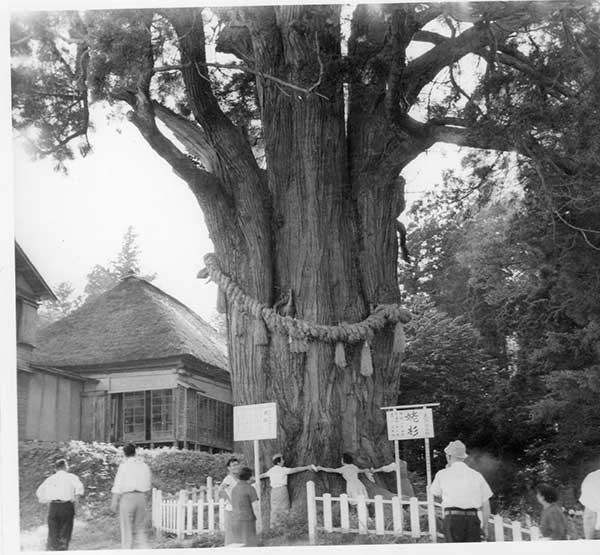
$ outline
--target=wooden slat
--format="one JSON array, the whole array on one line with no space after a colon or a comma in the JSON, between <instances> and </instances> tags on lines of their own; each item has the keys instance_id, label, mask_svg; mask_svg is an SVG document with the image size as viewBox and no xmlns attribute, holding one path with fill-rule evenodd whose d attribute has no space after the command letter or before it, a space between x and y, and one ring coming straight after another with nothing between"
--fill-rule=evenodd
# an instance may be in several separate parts
<instances>
[{"instance_id":1,"label":"wooden slat","mask_svg":"<svg viewBox=\"0 0 600 555\"><path fill-rule=\"evenodd\" d=\"M394 496L392 499L392 507L393 527L394 533L399 534L403 533L402 511L402 507L398 496Z\"/></svg>"},{"instance_id":2,"label":"wooden slat","mask_svg":"<svg viewBox=\"0 0 600 555\"><path fill-rule=\"evenodd\" d=\"M368 523L367 519L368 517L368 513L366 504L366 500L364 496L361 495L356 498L357 505L358 519L358 528L359 534L367 534L368 530Z\"/></svg>"},{"instance_id":3,"label":"wooden slat","mask_svg":"<svg viewBox=\"0 0 600 555\"><path fill-rule=\"evenodd\" d=\"M200 533L204 532L204 515L205 507L204 496L204 492L200 492L200 494L197 503L198 512L197 519L197 529Z\"/></svg>"},{"instance_id":4,"label":"wooden slat","mask_svg":"<svg viewBox=\"0 0 600 555\"><path fill-rule=\"evenodd\" d=\"M375 499L375 533L378 535L383 535L385 530L384 514L383 505L383 497L380 495L376 495L374 499Z\"/></svg>"},{"instance_id":5,"label":"wooden slat","mask_svg":"<svg viewBox=\"0 0 600 555\"><path fill-rule=\"evenodd\" d=\"M346 493L340 494L340 512L341 528L342 532L348 532L350 529L349 512L348 497Z\"/></svg>"},{"instance_id":6,"label":"wooden slat","mask_svg":"<svg viewBox=\"0 0 600 555\"><path fill-rule=\"evenodd\" d=\"M187 506L186 527L186 533L188 534L192 534L193 530L193 511L194 505L192 500L188 498L187 502Z\"/></svg>"},{"instance_id":7,"label":"wooden slat","mask_svg":"<svg viewBox=\"0 0 600 555\"><path fill-rule=\"evenodd\" d=\"M410 513L411 533L411 537L415 538L419 538L421 533L420 529L419 514L419 506L417 498L411 496L410 501Z\"/></svg>"},{"instance_id":8,"label":"wooden slat","mask_svg":"<svg viewBox=\"0 0 600 555\"><path fill-rule=\"evenodd\" d=\"M213 499L209 498L207 502L208 512L208 531L212 533L215 529L215 503Z\"/></svg>"},{"instance_id":9,"label":"wooden slat","mask_svg":"<svg viewBox=\"0 0 600 555\"><path fill-rule=\"evenodd\" d=\"M324 528L326 532L332 532L333 528L332 521L332 507L331 496L328 492L323 495L323 518Z\"/></svg>"}]
</instances>

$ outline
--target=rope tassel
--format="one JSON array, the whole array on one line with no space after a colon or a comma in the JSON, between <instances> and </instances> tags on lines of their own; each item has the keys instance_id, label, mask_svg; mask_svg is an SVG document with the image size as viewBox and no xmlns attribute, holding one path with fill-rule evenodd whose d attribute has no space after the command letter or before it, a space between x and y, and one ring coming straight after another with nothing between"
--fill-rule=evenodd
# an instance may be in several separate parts
<instances>
[{"instance_id":1,"label":"rope tassel","mask_svg":"<svg viewBox=\"0 0 600 555\"><path fill-rule=\"evenodd\" d=\"M406 340L403 323L399 321L396 324L394 332L393 349L393 353L399 354L403 355L406 350Z\"/></svg>"},{"instance_id":2,"label":"rope tassel","mask_svg":"<svg viewBox=\"0 0 600 555\"><path fill-rule=\"evenodd\" d=\"M372 359L369 341L367 339L363 345L361 352L360 372L362 376L368 377L373 374L373 370Z\"/></svg>"},{"instance_id":3,"label":"rope tassel","mask_svg":"<svg viewBox=\"0 0 600 555\"><path fill-rule=\"evenodd\" d=\"M254 324L254 337L253 337L255 345L268 345L269 339L268 332L264 321L261 317L255 319Z\"/></svg>"},{"instance_id":4,"label":"rope tassel","mask_svg":"<svg viewBox=\"0 0 600 555\"><path fill-rule=\"evenodd\" d=\"M337 341L335 349L335 363L337 367L341 369L346 367L347 363L346 362L345 351L343 342Z\"/></svg>"}]
</instances>

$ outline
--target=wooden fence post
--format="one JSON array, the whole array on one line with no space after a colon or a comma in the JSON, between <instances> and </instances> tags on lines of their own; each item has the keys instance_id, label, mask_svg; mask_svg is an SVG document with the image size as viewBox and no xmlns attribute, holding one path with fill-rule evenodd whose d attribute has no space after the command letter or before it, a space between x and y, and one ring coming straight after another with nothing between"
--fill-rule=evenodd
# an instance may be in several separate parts
<instances>
[{"instance_id":1,"label":"wooden fence post","mask_svg":"<svg viewBox=\"0 0 600 555\"><path fill-rule=\"evenodd\" d=\"M504 542L504 524L502 516L498 515L493 515L494 533L494 542Z\"/></svg>"},{"instance_id":2,"label":"wooden fence post","mask_svg":"<svg viewBox=\"0 0 600 555\"><path fill-rule=\"evenodd\" d=\"M430 486L427 486L427 503L428 513L429 533L431 542L436 543L437 541L437 526L435 508L433 497L431 493Z\"/></svg>"},{"instance_id":3,"label":"wooden fence post","mask_svg":"<svg viewBox=\"0 0 600 555\"><path fill-rule=\"evenodd\" d=\"M530 537L531 541L539 541L541 538L541 534L539 528L535 526L530 527Z\"/></svg>"},{"instance_id":4,"label":"wooden fence post","mask_svg":"<svg viewBox=\"0 0 600 555\"><path fill-rule=\"evenodd\" d=\"M306 483L307 493L307 511L308 515L307 519L308 523L308 527L309 543L313 545L316 543L317 514L315 489L315 485L313 481L309 481Z\"/></svg>"},{"instance_id":5,"label":"wooden fence post","mask_svg":"<svg viewBox=\"0 0 600 555\"><path fill-rule=\"evenodd\" d=\"M212 500L214 496L213 487L213 482L212 477L208 476L206 482L207 498L208 500Z\"/></svg>"},{"instance_id":6,"label":"wooden fence post","mask_svg":"<svg viewBox=\"0 0 600 555\"><path fill-rule=\"evenodd\" d=\"M162 491L158 490L156 494L156 499L155 497L157 508L157 525L156 527L158 532L161 533L164 527L164 513L163 506Z\"/></svg>"},{"instance_id":7,"label":"wooden fence post","mask_svg":"<svg viewBox=\"0 0 600 555\"><path fill-rule=\"evenodd\" d=\"M512 521L512 541L522 541L522 536L521 523L518 521Z\"/></svg>"},{"instance_id":8,"label":"wooden fence post","mask_svg":"<svg viewBox=\"0 0 600 555\"><path fill-rule=\"evenodd\" d=\"M184 535L185 523L185 513L187 497L187 490L180 490L177 502L176 523L176 531L178 539L182 539Z\"/></svg>"}]
</instances>

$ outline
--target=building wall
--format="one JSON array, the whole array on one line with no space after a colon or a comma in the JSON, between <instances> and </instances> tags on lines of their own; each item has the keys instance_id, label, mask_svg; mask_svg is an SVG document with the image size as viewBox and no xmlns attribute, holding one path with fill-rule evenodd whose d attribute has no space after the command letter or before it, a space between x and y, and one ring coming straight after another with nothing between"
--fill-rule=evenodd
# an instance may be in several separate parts
<instances>
[{"instance_id":1,"label":"building wall","mask_svg":"<svg viewBox=\"0 0 600 555\"><path fill-rule=\"evenodd\" d=\"M64 441L81 438L81 404L82 382L58 375L38 370L33 370L29 372L19 371L17 377L19 432L19 439L24 440L57 441Z\"/></svg>"}]
</instances>

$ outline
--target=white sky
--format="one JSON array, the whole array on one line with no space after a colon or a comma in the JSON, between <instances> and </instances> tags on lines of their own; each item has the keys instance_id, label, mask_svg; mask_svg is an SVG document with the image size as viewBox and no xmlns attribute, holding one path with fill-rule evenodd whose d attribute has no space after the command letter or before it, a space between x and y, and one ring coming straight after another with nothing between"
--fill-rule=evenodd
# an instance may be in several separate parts
<instances>
[{"instance_id":1,"label":"white sky","mask_svg":"<svg viewBox=\"0 0 600 555\"><path fill-rule=\"evenodd\" d=\"M96 119L97 131L89 136L95 151L84 158L68 163L68 175L53 171L53 163L47 160L33 162L18 144L14 151L14 199L15 237L51 288L64 280L71 282L79 293L83 292L87 274L95 264L106 264L118 254L126 228L131 224L137 232L142 273L157 273L154 284L183 302L205 318L210 317L215 308L216 286L196 278L197 271L203 266L202 257L213 249L200 208L186 184L173 173L168 164L151 150L131 123L123 121L121 134L117 132L117 124L107 124L102 117ZM436 153L425 154L406 170L408 203L421 195L415 194L440 181L440 172L450 164L457 164L457 156L438 148Z\"/></svg>"}]
</instances>

